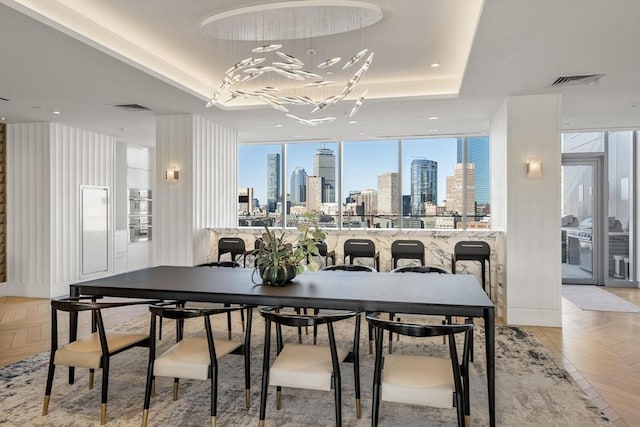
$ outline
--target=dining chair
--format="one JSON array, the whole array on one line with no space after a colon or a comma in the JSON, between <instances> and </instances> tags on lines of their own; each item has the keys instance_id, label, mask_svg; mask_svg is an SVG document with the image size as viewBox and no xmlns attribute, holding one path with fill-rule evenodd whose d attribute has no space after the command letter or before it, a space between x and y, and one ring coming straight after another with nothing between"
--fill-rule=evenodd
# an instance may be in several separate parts
<instances>
[{"instance_id":1,"label":"dining chair","mask_svg":"<svg viewBox=\"0 0 640 427\"><path fill-rule=\"evenodd\" d=\"M349 260L349 264L354 264L354 258L372 258L374 261L375 270L380 271L380 264L379 252L376 251L375 244L371 239L347 239L344 243L343 247L344 259L344 263L347 264L347 260Z\"/></svg>"},{"instance_id":2,"label":"dining chair","mask_svg":"<svg viewBox=\"0 0 640 427\"><path fill-rule=\"evenodd\" d=\"M421 325L379 319L380 313L366 315L367 322L374 327L376 339L376 348L374 370L372 405L372 427L378 426L380 401L384 401L442 408L456 408L458 426L463 427L470 424L469 385L469 339L473 332L473 324ZM384 330L411 337L426 337L447 336L449 344L449 359L415 354L403 354L383 355L383 334ZM459 359L455 335L464 333L463 350L461 360Z\"/></svg>"},{"instance_id":3,"label":"dining chair","mask_svg":"<svg viewBox=\"0 0 640 427\"><path fill-rule=\"evenodd\" d=\"M245 247L245 243L243 239L238 237L220 237L218 240L218 257L217 261L221 261L221 257L225 254L229 254L233 263L243 256L246 251Z\"/></svg>"},{"instance_id":4,"label":"dining chair","mask_svg":"<svg viewBox=\"0 0 640 427\"><path fill-rule=\"evenodd\" d=\"M288 312L279 312L282 307L262 307L259 312L265 320L265 331L259 427L265 427L265 421L268 386L276 386L276 407L279 411L282 405L281 390L285 387L329 391L334 389L336 426L342 426L342 394L340 362L348 360L353 362L356 406L356 418L361 419L359 356L359 337L361 318L358 312L343 312L339 314L306 315ZM319 326L326 325L328 334L328 346L324 346L290 343L284 343L282 330L282 326L293 327ZM346 347L338 346L336 342L333 323L355 317L355 329L351 351ZM271 346L271 326L274 322L276 326L277 356L273 363L270 363ZM319 413L313 417L320 417Z\"/></svg>"},{"instance_id":5,"label":"dining chair","mask_svg":"<svg viewBox=\"0 0 640 427\"><path fill-rule=\"evenodd\" d=\"M421 262L421 266L425 266L425 250L424 245L421 241L415 240L395 240L391 246L392 268L397 269L398 260L403 259L418 260Z\"/></svg>"},{"instance_id":6,"label":"dining chair","mask_svg":"<svg viewBox=\"0 0 640 427\"><path fill-rule=\"evenodd\" d=\"M455 275L457 263L463 261L474 261L480 263L481 267L481 271L482 287L491 299L491 267L490 263L491 249L487 242L479 241L461 241L456 243L452 257L451 266L451 270ZM486 263L489 267L488 283L487 284Z\"/></svg>"},{"instance_id":7,"label":"dining chair","mask_svg":"<svg viewBox=\"0 0 640 427\"><path fill-rule=\"evenodd\" d=\"M375 268L368 266L364 265L348 264L339 264L337 265L327 266L321 269L321 271L329 271L360 272L371 272L375 273L379 272ZM369 354L373 354L373 331L371 327L368 328L369 348ZM314 328L314 335L313 339L314 345L317 341L317 328ZM330 313L334 313L341 312L338 310L321 310L324 312ZM315 310L316 314L320 312L319 310Z\"/></svg>"},{"instance_id":8,"label":"dining chair","mask_svg":"<svg viewBox=\"0 0 640 427\"><path fill-rule=\"evenodd\" d=\"M261 247L264 245L264 241L260 237L255 240L254 244L254 248L250 250L246 250L243 255L243 261L245 268L247 261L247 257L253 257L254 268L255 267L257 267L257 258L256 256Z\"/></svg>"},{"instance_id":9,"label":"dining chair","mask_svg":"<svg viewBox=\"0 0 640 427\"><path fill-rule=\"evenodd\" d=\"M144 304L149 304L149 301L107 302L97 302L97 297L63 297L51 299L51 348L48 372L42 413L43 417L48 414L48 410L55 371L55 367L59 365L77 368L89 368L89 389L93 388L95 369L102 369L101 404L100 424L105 425L107 416L107 403L109 376L109 369L111 357L136 346L149 347L149 335L145 333L118 333L107 331L104 324L102 311L107 309ZM59 347L58 334L58 311L68 313L91 312L91 334Z\"/></svg>"},{"instance_id":10,"label":"dining chair","mask_svg":"<svg viewBox=\"0 0 640 427\"><path fill-rule=\"evenodd\" d=\"M324 258L325 266L329 266L329 260L331 260L331 265L336 265L336 257L335 250L328 251L328 247L326 242L320 242L316 244L318 251L318 256L322 257ZM307 264L309 264L311 256L307 254L306 260Z\"/></svg>"},{"instance_id":11,"label":"dining chair","mask_svg":"<svg viewBox=\"0 0 640 427\"><path fill-rule=\"evenodd\" d=\"M240 268L241 266L238 261L219 261L217 262L212 262L200 264L195 267L225 268ZM227 317L227 327L228 339L231 339L232 335L232 325L231 310L226 313ZM212 308L223 306L228 308L230 304L206 303L206 306ZM242 331L245 332L245 320L244 311L240 309ZM160 327L160 332L162 329L162 320L161 318ZM204 303L199 306L204 306Z\"/></svg>"},{"instance_id":12,"label":"dining chair","mask_svg":"<svg viewBox=\"0 0 640 427\"><path fill-rule=\"evenodd\" d=\"M391 273L411 273L434 274L451 274L451 272L441 267L431 266L426 266L408 266L396 268L391 271ZM412 318L416 318L428 321L438 321L443 324L451 323L451 316L416 315L412 315ZM389 331L389 341L388 350L390 354L393 352L393 333ZM395 317L395 313L390 313L389 318L391 320ZM443 343L446 343L446 336L443 336ZM397 317L397 321L401 321L401 318Z\"/></svg>"},{"instance_id":13,"label":"dining chair","mask_svg":"<svg viewBox=\"0 0 640 427\"><path fill-rule=\"evenodd\" d=\"M145 393L142 426L146 427L148 423L151 396L155 394L155 377L165 377L174 378L173 387L173 401L178 400L179 379L210 380L210 406L211 426L216 427L217 407L217 390L219 371L218 360L228 354L244 354L245 388L245 407L250 408L250 342L252 318L252 309L247 309L247 325L244 340L225 340L214 336L211 320L211 316L246 309L242 307L205 308L191 307L182 307L173 303L151 304L149 308L151 314L150 331L150 348ZM176 320L176 344L158 356L155 336L156 326L158 317ZM184 337L184 322L189 319L204 319L205 337L190 336Z\"/></svg>"}]
</instances>

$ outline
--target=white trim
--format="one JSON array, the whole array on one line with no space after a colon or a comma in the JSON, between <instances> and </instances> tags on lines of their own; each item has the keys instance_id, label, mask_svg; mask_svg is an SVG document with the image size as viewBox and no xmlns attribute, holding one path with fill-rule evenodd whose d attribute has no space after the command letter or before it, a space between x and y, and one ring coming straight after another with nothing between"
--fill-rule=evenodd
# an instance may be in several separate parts
<instances>
[{"instance_id":1,"label":"white trim","mask_svg":"<svg viewBox=\"0 0 640 427\"><path fill-rule=\"evenodd\" d=\"M508 325L535 326L548 327L562 327L562 313L561 309L555 310L534 309L516 308L507 308L507 315L505 320Z\"/></svg>"}]
</instances>

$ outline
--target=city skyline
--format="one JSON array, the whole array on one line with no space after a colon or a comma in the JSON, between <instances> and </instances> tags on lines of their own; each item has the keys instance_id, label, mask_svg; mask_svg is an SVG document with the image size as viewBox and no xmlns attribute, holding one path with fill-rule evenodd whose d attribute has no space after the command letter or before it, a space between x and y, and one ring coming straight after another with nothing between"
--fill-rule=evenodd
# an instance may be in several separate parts
<instances>
[{"instance_id":1,"label":"city skyline","mask_svg":"<svg viewBox=\"0 0 640 427\"><path fill-rule=\"evenodd\" d=\"M398 144L394 141L361 141L344 143L343 156L344 169L342 199L348 196L349 192L377 188L378 177L385 173L398 172ZM446 197L446 176L452 174L457 160L457 138L433 138L431 139L403 140L402 157L404 168L401 186L402 195L410 195L410 164L413 159L427 159L437 161L439 165L438 193L438 205L443 204ZM267 204L265 179L268 154L280 153L282 144L272 145L241 145L239 151L239 187L254 187L254 196L263 205ZM338 143L293 143L287 145L286 168L286 177L288 182L295 167L299 166L308 171L313 171L314 154L318 148L331 149L336 155L337 160ZM338 192L336 188L335 197L338 202ZM355 164L354 168L349 169L349 164ZM291 194L291 188L286 189Z\"/></svg>"}]
</instances>

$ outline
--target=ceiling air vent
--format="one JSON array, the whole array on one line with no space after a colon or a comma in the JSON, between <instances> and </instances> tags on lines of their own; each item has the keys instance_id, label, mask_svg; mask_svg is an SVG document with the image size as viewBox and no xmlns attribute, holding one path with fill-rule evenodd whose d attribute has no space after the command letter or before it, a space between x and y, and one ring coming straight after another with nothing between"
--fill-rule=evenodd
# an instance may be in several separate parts
<instances>
[{"instance_id":1,"label":"ceiling air vent","mask_svg":"<svg viewBox=\"0 0 640 427\"><path fill-rule=\"evenodd\" d=\"M141 105L137 104L120 104L118 105L114 105L115 108L118 108L123 110L132 112L141 111L150 111L150 109Z\"/></svg>"},{"instance_id":2,"label":"ceiling air vent","mask_svg":"<svg viewBox=\"0 0 640 427\"><path fill-rule=\"evenodd\" d=\"M603 74L589 74L587 75L580 75L566 76L562 76L556 79L551 85L551 87L566 86L579 86L595 84L597 82L605 75Z\"/></svg>"}]
</instances>

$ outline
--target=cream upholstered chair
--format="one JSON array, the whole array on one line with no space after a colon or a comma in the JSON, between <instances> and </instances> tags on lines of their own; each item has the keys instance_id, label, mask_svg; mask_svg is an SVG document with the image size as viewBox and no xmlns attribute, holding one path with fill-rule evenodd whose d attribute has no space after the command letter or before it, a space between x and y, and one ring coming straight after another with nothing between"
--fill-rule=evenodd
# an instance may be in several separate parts
<instances>
[{"instance_id":1,"label":"cream upholstered chair","mask_svg":"<svg viewBox=\"0 0 640 427\"><path fill-rule=\"evenodd\" d=\"M354 366L354 377L357 418L361 418L359 363L359 336L361 317L357 312L344 312L340 314L318 315L304 315L288 312L278 312L282 307L264 307L259 310L265 321L265 331L260 416L259 426L264 427L266 410L267 389L269 385L277 387L276 396L276 408L281 409L281 388L287 387L329 391L334 388L336 426L342 426L341 380L340 363L350 356ZM289 343L283 344L282 326L296 327L323 325L327 325L329 346L323 346ZM355 317L356 324L352 348L337 347L332 323ZM277 347L277 356L274 362L270 363L271 324L276 323Z\"/></svg>"},{"instance_id":2,"label":"cream upholstered chair","mask_svg":"<svg viewBox=\"0 0 640 427\"><path fill-rule=\"evenodd\" d=\"M96 302L96 297L65 297L51 300L52 311L51 334L51 352L42 414L47 416L56 365L84 368L90 369L89 382L89 389L93 388L94 373L96 369L102 369L101 425L106 423L109 370L110 357L135 346L149 346L149 337L146 333L136 334L130 334L106 332L102 316L102 310L109 308L143 304L148 304L150 301L108 302ZM91 327L92 334L59 347L58 342L58 311L71 312L91 311L92 316Z\"/></svg>"},{"instance_id":3,"label":"cream upholstered chair","mask_svg":"<svg viewBox=\"0 0 640 427\"><path fill-rule=\"evenodd\" d=\"M374 313L366 316L368 322L374 327L376 339L376 351L374 371L372 412L372 427L378 426L380 400L384 401L445 408L456 407L459 427L463 427L470 419L468 366L469 362L469 339L473 331L473 324L422 325L379 319L380 313ZM449 348L449 359L420 355L396 354L383 356L383 330L403 335L414 337L448 336ZM461 361L458 356L455 334L464 334L464 346Z\"/></svg>"},{"instance_id":4,"label":"cream upholstered chair","mask_svg":"<svg viewBox=\"0 0 640 427\"><path fill-rule=\"evenodd\" d=\"M150 306L151 317L150 332L150 346L142 425L146 426L148 422L150 401L155 388L155 377L167 377L174 378L173 389L173 399L178 400L179 378L202 380L211 380L211 426L215 427L217 412L217 396L218 360L229 353L244 354L245 382L245 402L247 409L250 405L250 340L252 317L252 309L247 309L247 324L244 341L214 338L210 316L246 309L242 307L201 308L195 307L182 307L181 303L163 303ZM156 343L155 336L157 317L175 319L177 327L176 336L176 344L160 355L156 355ZM184 323L186 319L204 318L205 337L184 337Z\"/></svg>"}]
</instances>

